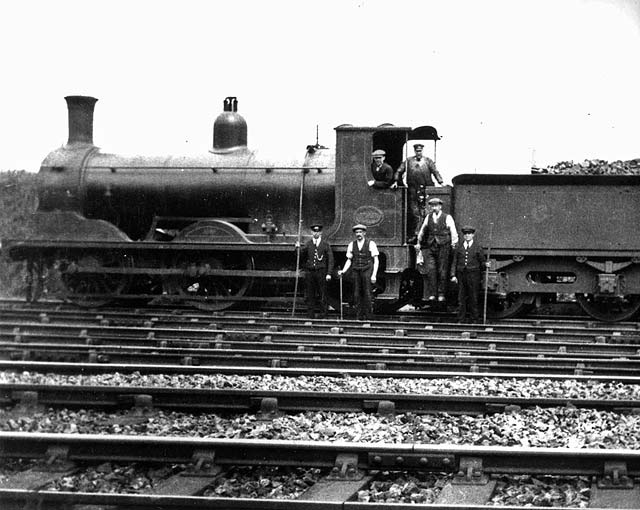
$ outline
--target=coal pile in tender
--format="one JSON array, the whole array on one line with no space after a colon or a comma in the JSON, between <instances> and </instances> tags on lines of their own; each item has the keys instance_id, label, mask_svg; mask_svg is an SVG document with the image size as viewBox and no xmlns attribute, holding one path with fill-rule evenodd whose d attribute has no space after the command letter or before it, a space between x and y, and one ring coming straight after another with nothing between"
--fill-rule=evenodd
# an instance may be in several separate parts
<instances>
[{"instance_id":1,"label":"coal pile in tender","mask_svg":"<svg viewBox=\"0 0 640 510\"><path fill-rule=\"evenodd\" d=\"M588 159L578 163L571 161L562 161L544 168L532 167L531 174L572 174L576 175L580 174L593 175L640 175L640 158L630 160L624 161L617 160L612 162L598 159Z\"/></svg>"}]
</instances>

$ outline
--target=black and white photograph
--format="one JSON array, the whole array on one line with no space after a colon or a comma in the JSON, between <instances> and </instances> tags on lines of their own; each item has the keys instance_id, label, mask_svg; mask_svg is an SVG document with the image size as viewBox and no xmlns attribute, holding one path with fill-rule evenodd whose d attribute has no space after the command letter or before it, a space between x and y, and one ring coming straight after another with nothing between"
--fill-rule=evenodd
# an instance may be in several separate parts
<instances>
[{"instance_id":1,"label":"black and white photograph","mask_svg":"<svg viewBox=\"0 0 640 510\"><path fill-rule=\"evenodd\" d=\"M640 0L129 0L26 0L0 4L0 140L0 508L82 510L216 508L294 510L317 508L390 510L408 505L426 508L640 508L640 323Z\"/></svg>"}]
</instances>

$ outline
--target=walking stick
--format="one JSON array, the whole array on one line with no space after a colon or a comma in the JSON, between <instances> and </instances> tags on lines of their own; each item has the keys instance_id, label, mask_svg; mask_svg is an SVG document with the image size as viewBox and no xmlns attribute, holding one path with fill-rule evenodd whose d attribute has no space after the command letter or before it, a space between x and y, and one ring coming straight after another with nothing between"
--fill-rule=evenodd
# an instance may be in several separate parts
<instances>
[{"instance_id":1,"label":"walking stick","mask_svg":"<svg viewBox=\"0 0 640 510\"><path fill-rule=\"evenodd\" d=\"M489 267L485 267L485 279L484 294L483 317L483 324L486 325L487 309L488 284L489 272ZM489 243L487 253L487 262L491 261L490 260L490 255L492 240L493 222L490 223Z\"/></svg>"},{"instance_id":2,"label":"walking stick","mask_svg":"<svg viewBox=\"0 0 640 510\"><path fill-rule=\"evenodd\" d=\"M299 279L299 270L301 251L300 240L301 242L302 214L303 200L303 196L305 177L308 170L306 169L302 169L302 177L300 186L299 201L299 217L297 239L297 245L296 270L294 290L294 296L292 310L292 317L296 316L295 315L298 289Z\"/></svg>"},{"instance_id":3,"label":"walking stick","mask_svg":"<svg viewBox=\"0 0 640 510\"><path fill-rule=\"evenodd\" d=\"M343 279L341 274L339 277L340 301L340 319L342 322L343 318Z\"/></svg>"}]
</instances>

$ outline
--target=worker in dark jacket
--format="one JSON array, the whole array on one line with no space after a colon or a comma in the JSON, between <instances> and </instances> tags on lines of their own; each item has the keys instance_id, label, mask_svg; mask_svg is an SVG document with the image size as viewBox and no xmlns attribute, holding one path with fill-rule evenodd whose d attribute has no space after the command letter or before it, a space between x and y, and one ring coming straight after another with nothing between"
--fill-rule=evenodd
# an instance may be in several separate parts
<instances>
[{"instance_id":1,"label":"worker in dark jacket","mask_svg":"<svg viewBox=\"0 0 640 510\"><path fill-rule=\"evenodd\" d=\"M320 318L326 318L328 305L327 304L327 283L332 279L331 275L333 271L334 261L332 249L330 245L326 240L322 238L322 230L323 226L318 223L311 225L312 234L312 238L307 241L302 248L301 253L301 265L305 268L306 296L307 310L310 318L315 318L317 309ZM299 247L298 242L295 246Z\"/></svg>"},{"instance_id":2,"label":"worker in dark jacket","mask_svg":"<svg viewBox=\"0 0 640 510\"><path fill-rule=\"evenodd\" d=\"M354 301L357 320L367 320L371 318L372 314L372 303L373 295L372 286L376 283L379 264L379 251L376 244L373 240L365 239L367 227L362 224L357 224L352 229L355 234L356 239L348 244L346 256L347 260L342 270L338 272L339 278L350 269L353 273L354 289Z\"/></svg>"},{"instance_id":3,"label":"worker in dark jacket","mask_svg":"<svg viewBox=\"0 0 640 510\"><path fill-rule=\"evenodd\" d=\"M408 234L411 238L410 243L414 242L419 229L420 229L424 217L423 213L424 203L423 203L427 193L425 188L434 186L433 178L442 186L443 180L435 165L434 161L423 155L424 144L417 143L413 145L415 155L408 158L403 162L397 170L395 176L395 182L393 186L404 186L408 188L407 194L408 202Z\"/></svg>"},{"instance_id":4,"label":"worker in dark jacket","mask_svg":"<svg viewBox=\"0 0 640 510\"><path fill-rule=\"evenodd\" d=\"M475 228L467 225L462 227L463 241L454 251L451 268L451 280L458 283L458 293L459 309L456 321L460 323L465 322L468 311L472 323L478 323L480 317L478 304L479 300L482 270L486 267L484 254L479 244L474 240Z\"/></svg>"},{"instance_id":5,"label":"worker in dark jacket","mask_svg":"<svg viewBox=\"0 0 640 510\"><path fill-rule=\"evenodd\" d=\"M373 152L372 155L373 160L371 164L371 173L374 181L369 181L369 184L375 188L383 189L385 188L389 188L394 181L394 172L392 167L385 162L386 153L384 150L378 149Z\"/></svg>"}]
</instances>

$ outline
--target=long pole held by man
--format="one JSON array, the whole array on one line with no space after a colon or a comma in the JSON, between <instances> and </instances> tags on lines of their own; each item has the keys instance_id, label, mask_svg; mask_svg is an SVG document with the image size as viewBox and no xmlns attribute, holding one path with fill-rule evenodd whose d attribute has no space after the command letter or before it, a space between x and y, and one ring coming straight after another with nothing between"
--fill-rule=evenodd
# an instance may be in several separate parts
<instances>
[{"instance_id":1,"label":"long pole held by man","mask_svg":"<svg viewBox=\"0 0 640 510\"><path fill-rule=\"evenodd\" d=\"M483 316L483 324L486 325L487 311L488 285L490 264L490 257L492 241L492 234L494 225L491 221L490 227L488 247L487 254L487 261L485 269L485 278L484 293Z\"/></svg>"},{"instance_id":2,"label":"long pole held by man","mask_svg":"<svg viewBox=\"0 0 640 510\"><path fill-rule=\"evenodd\" d=\"M303 220L302 217L303 200L305 177L308 172L306 168L302 170L299 197L298 231L297 234L297 246L300 246L302 225ZM295 316L298 291L300 264L300 251L298 248L296 258L296 268L294 290L294 294L292 310L292 317Z\"/></svg>"}]
</instances>

